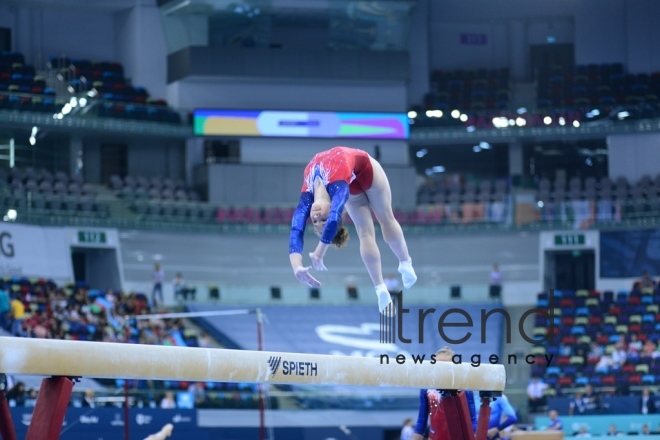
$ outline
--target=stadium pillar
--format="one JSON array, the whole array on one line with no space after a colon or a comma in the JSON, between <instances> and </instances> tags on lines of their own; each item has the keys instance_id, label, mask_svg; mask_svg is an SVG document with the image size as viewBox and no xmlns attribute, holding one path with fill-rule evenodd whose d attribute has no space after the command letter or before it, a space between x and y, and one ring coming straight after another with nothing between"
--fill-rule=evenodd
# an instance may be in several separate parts
<instances>
[{"instance_id":1,"label":"stadium pillar","mask_svg":"<svg viewBox=\"0 0 660 440\"><path fill-rule=\"evenodd\" d=\"M524 173L524 160L523 147L521 143L517 142L510 143L508 148L509 150L509 176L515 185L519 184L522 177Z\"/></svg>"},{"instance_id":2,"label":"stadium pillar","mask_svg":"<svg viewBox=\"0 0 660 440\"><path fill-rule=\"evenodd\" d=\"M529 81L528 63L528 59L527 28L527 23L523 20L512 20L508 26L509 39L508 44L509 48L508 52L510 57L509 62L511 70L511 76L514 81L519 82Z\"/></svg>"}]
</instances>

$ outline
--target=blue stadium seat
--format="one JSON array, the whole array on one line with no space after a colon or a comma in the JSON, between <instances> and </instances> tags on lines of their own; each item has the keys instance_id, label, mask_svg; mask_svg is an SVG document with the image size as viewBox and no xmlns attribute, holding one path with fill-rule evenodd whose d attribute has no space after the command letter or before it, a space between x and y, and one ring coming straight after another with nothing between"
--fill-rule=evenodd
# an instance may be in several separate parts
<instances>
[{"instance_id":1,"label":"blue stadium seat","mask_svg":"<svg viewBox=\"0 0 660 440\"><path fill-rule=\"evenodd\" d=\"M586 334L586 331L584 326L574 326L571 330L571 334L576 335L582 335Z\"/></svg>"},{"instance_id":2,"label":"blue stadium seat","mask_svg":"<svg viewBox=\"0 0 660 440\"><path fill-rule=\"evenodd\" d=\"M549 376L559 376L561 373L561 371L559 367L555 366L551 367L547 367L546 370L546 374Z\"/></svg>"},{"instance_id":3,"label":"blue stadium seat","mask_svg":"<svg viewBox=\"0 0 660 440\"><path fill-rule=\"evenodd\" d=\"M654 375L647 374L647 375L642 376L642 383L645 384L650 384L652 385L656 383L656 379Z\"/></svg>"},{"instance_id":4,"label":"blue stadium seat","mask_svg":"<svg viewBox=\"0 0 660 440\"><path fill-rule=\"evenodd\" d=\"M584 376L583 377L579 377L575 379L575 385L581 385L585 386L589 384L589 378Z\"/></svg>"}]
</instances>

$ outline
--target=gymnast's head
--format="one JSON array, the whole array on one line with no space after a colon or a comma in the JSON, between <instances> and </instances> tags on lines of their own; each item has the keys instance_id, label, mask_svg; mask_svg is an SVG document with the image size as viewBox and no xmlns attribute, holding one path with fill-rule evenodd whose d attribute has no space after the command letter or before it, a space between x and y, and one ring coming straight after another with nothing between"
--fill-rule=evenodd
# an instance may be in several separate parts
<instances>
[{"instance_id":1,"label":"gymnast's head","mask_svg":"<svg viewBox=\"0 0 660 440\"><path fill-rule=\"evenodd\" d=\"M452 350L449 346L445 346L437 351L435 354L435 357L437 361L445 362L449 362L451 361L454 354Z\"/></svg>"},{"instance_id":2,"label":"gymnast's head","mask_svg":"<svg viewBox=\"0 0 660 440\"><path fill-rule=\"evenodd\" d=\"M317 236L321 236L326 225L330 211L330 203L324 200L320 201L315 201L312 205L310 213L310 219L317 235ZM342 225L343 221L343 213L340 223L336 233L331 243L333 245L337 248L341 248L345 247L349 239L349 235L347 229Z\"/></svg>"}]
</instances>

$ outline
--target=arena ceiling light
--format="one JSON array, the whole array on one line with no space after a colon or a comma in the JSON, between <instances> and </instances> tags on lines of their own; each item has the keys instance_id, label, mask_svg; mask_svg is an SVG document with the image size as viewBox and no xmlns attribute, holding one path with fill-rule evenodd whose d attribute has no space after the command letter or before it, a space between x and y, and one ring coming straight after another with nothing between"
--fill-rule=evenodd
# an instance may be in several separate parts
<instances>
[{"instance_id":1,"label":"arena ceiling light","mask_svg":"<svg viewBox=\"0 0 660 440\"><path fill-rule=\"evenodd\" d=\"M428 150L427 149L423 149L416 152L416 157L419 158L423 158L428 152Z\"/></svg>"},{"instance_id":2,"label":"arena ceiling light","mask_svg":"<svg viewBox=\"0 0 660 440\"><path fill-rule=\"evenodd\" d=\"M418 115L416 111L412 111L412 110L408 112L407 115L410 119L415 119Z\"/></svg>"},{"instance_id":3,"label":"arena ceiling light","mask_svg":"<svg viewBox=\"0 0 660 440\"><path fill-rule=\"evenodd\" d=\"M482 142L479 143L479 147L482 149L490 149L491 147L491 145L487 142L482 141Z\"/></svg>"},{"instance_id":4,"label":"arena ceiling light","mask_svg":"<svg viewBox=\"0 0 660 440\"><path fill-rule=\"evenodd\" d=\"M509 124L509 122L507 118L502 116L503 117L499 117L493 118L492 122L495 127L498 128L502 129L503 128L507 128Z\"/></svg>"},{"instance_id":5,"label":"arena ceiling light","mask_svg":"<svg viewBox=\"0 0 660 440\"><path fill-rule=\"evenodd\" d=\"M427 176L431 176L433 174L437 173L441 173L445 171L445 167L443 166L434 166L434 167L426 169L425 172Z\"/></svg>"},{"instance_id":6,"label":"arena ceiling light","mask_svg":"<svg viewBox=\"0 0 660 440\"><path fill-rule=\"evenodd\" d=\"M29 140L30 145L33 146L36 144L36 137L39 131L37 126L34 126L32 129L31 134Z\"/></svg>"},{"instance_id":7,"label":"arena ceiling light","mask_svg":"<svg viewBox=\"0 0 660 440\"><path fill-rule=\"evenodd\" d=\"M459 110L452 110L451 115L454 119L458 119L460 117L461 113Z\"/></svg>"},{"instance_id":8,"label":"arena ceiling light","mask_svg":"<svg viewBox=\"0 0 660 440\"><path fill-rule=\"evenodd\" d=\"M631 115L630 114L628 111L622 111L617 113L617 117L619 120L623 120Z\"/></svg>"},{"instance_id":9,"label":"arena ceiling light","mask_svg":"<svg viewBox=\"0 0 660 440\"><path fill-rule=\"evenodd\" d=\"M10 221L15 221L17 217L17 211L14 209L8 209L7 212L3 218L3 219L5 222Z\"/></svg>"}]
</instances>

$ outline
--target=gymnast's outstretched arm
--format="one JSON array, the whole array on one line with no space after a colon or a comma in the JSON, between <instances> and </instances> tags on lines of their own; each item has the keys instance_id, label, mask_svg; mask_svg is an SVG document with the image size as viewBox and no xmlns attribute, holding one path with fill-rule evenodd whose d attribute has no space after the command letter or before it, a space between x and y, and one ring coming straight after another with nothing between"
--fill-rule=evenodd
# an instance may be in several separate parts
<instances>
[{"instance_id":1,"label":"gymnast's outstretched arm","mask_svg":"<svg viewBox=\"0 0 660 440\"><path fill-rule=\"evenodd\" d=\"M310 267L303 267L302 251L304 243L304 235L307 219L309 216L314 199L313 194L309 192L302 192L300 198L299 203L293 215L290 236L289 252L290 256L290 261L294 274L299 281L311 287L319 287L321 283L309 274Z\"/></svg>"},{"instance_id":2,"label":"gymnast's outstretched arm","mask_svg":"<svg viewBox=\"0 0 660 440\"><path fill-rule=\"evenodd\" d=\"M419 409L417 422L414 429L415 434L413 436L413 440L422 440L426 435L428 425L429 411L428 402L425 388L420 391L420 405Z\"/></svg>"}]
</instances>

